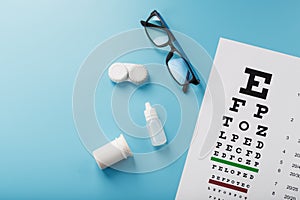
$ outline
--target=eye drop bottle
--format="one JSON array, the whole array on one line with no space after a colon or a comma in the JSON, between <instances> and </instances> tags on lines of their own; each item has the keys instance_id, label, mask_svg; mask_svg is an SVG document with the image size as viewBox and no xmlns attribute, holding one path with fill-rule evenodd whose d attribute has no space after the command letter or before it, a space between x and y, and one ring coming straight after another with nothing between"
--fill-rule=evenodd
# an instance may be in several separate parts
<instances>
[{"instance_id":1,"label":"eye drop bottle","mask_svg":"<svg viewBox=\"0 0 300 200\"><path fill-rule=\"evenodd\" d=\"M151 140L152 145L155 146L159 146L165 144L167 140L166 137L163 127L155 109L156 108L151 107L150 103L148 101L145 105L146 108L144 112L145 117L147 125L147 127Z\"/></svg>"}]
</instances>

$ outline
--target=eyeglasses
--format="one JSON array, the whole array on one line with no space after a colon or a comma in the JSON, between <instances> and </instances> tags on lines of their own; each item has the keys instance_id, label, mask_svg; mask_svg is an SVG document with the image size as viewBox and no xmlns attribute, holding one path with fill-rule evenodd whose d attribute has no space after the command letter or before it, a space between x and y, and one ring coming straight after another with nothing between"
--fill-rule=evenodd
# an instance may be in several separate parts
<instances>
[{"instance_id":1,"label":"eyeglasses","mask_svg":"<svg viewBox=\"0 0 300 200\"><path fill-rule=\"evenodd\" d=\"M170 51L166 58L166 64L169 72L173 78L179 85L183 86L183 92L186 92L188 84L199 85L200 81L193 67L184 52L182 48L170 30L168 26L159 13L155 9L150 15L146 21L141 20L141 23L144 28L147 35L154 45L161 48L168 46L170 47Z\"/></svg>"}]
</instances>

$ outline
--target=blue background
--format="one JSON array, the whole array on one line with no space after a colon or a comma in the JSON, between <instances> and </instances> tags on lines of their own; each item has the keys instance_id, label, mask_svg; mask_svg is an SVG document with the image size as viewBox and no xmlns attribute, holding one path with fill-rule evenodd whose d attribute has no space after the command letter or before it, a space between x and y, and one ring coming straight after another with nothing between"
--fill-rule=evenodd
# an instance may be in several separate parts
<instances>
[{"instance_id":1,"label":"blue background","mask_svg":"<svg viewBox=\"0 0 300 200\"><path fill-rule=\"evenodd\" d=\"M146 18L153 9L159 10L172 29L185 33L204 46L213 58L219 37L225 37L293 55L300 56L300 23L300 1L232 1L217 1L213 0L197 1L187 0L175 3L174 1L102 1L60 1L56 0L32 1L12 1L0 2L0 145L0 199L174 199L184 164L186 154L173 164L159 171L143 174L129 174L112 170L104 172L99 170L93 159L81 144L74 125L72 114L72 94L75 78L81 64L92 49L107 38L126 30L140 27L139 20Z\"/></svg>"}]
</instances>

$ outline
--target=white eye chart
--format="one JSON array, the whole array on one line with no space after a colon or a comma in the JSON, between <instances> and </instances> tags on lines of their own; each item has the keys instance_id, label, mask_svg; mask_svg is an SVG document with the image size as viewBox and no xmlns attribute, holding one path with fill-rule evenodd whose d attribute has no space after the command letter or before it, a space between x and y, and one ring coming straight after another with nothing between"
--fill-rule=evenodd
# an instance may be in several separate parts
<instances>
[{"instance_id":1,"label":"white eye chart","mask_svg":"<svg viewBox=\"0 0 300 200\"><path fill-rule=\"evenodd\" d=\"M220 115L216 116L215 120L210 120L216 112L214 108L221 109L211 103L211 94L207 88L202 104L197 123L177 193L176 199L187 199L238 200L279 199L300 200L300 58L221 38L218 47L214 62L214 69L211 73L208 83L208 88L217 82L215 76L217 72L224 88L224 110L220 110Z\"/></svg>"}]
</instances>

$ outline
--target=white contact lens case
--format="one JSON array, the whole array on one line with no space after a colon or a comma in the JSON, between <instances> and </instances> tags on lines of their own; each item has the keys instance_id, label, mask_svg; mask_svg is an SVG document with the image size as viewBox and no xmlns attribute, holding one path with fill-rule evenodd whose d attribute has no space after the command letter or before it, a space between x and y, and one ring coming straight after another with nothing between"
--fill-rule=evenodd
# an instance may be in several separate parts
<instances>
[{"instance_id":1,"label":"white contact lens case","mask_svg":"<svg viewBox=\"0 0 300 200\"><path fill-rule=\"evenodd\" d=\"M148 72L145 66L140 64L126 63L113 63L109 68L108 73L109 77L113 82L118 83L126 81L131 82L137 85L144 83L147 80L148 76Z\"/></svg>"}]
</instances>

